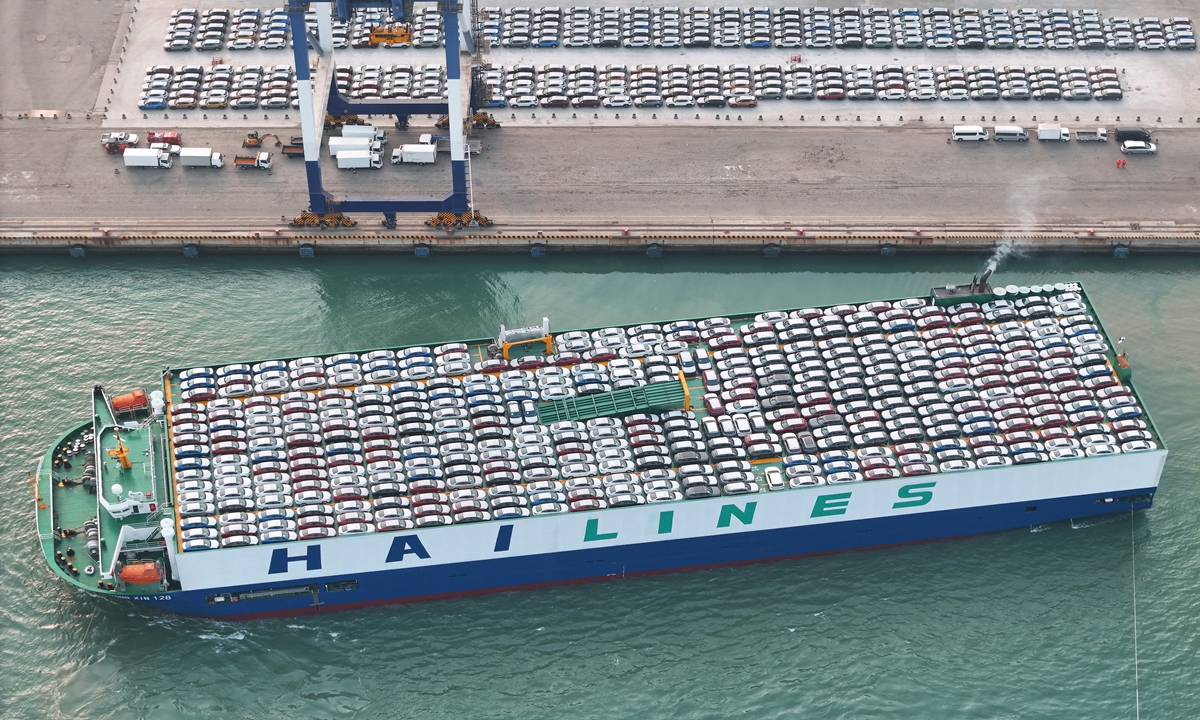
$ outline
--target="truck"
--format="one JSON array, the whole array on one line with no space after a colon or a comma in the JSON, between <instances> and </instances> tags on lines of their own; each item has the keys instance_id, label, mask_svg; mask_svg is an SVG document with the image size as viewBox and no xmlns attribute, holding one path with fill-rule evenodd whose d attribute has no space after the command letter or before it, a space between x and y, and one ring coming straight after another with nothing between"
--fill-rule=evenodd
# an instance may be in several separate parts
<instances>
[{"instance_id":1,"label":"truck","mask_svg":"<svg viewBox=\"0 0 1200 720\"><path fill-rule=\"evenodd\" d=\"M1037 130L1038 140L1043 142L1054 141L1068 142L1070 139L1070 129L1057 124L1039 124Z\"/></svg>"},{"instance_id":2,"label":"truck","mask_svg":"<svg viewBox=\"0 0 1200 720\"><path fill-rule=\"evenodd\" d=\"M379 152L368 150L343 150L336 155L338 169L347 169L382 168L382 158Z\"/></svg>"},{"instance_id":3,"label":"truck","mask_svg":"<svg viewBox=\"0 0 1200 720\"><path fill-rule=\"evenodd\" d=\"M331 137L328 142L330 155L335 156L340 152L344 150L368 150L376 152L382 152L382 144L376 140L366 137L357 138L353 137Z\"/></svg>"},{"instance_id":4,"label":"truck","mask_svg":"<svg viewBox=\"0 0 1200 720\"><path fill-rule=\"evenodd\" d=\"M436 162L437 152L437 146L430 144L406 144L392 150L391 161L394 164L404 163L427 164Z\"/></svg>"},{"instance_id":5,"label":"truck","mask_svg":"<svg viewBox=\"0 0 1200 720\"><path fill-rule=\"evenodd\" d=\"M370 125L345 125L342 131L342 137L349 138L370 138L378 141L381 143L387 143L387 138L386 133L382 130Z\"/></svg>"},{"instance_id":6,"label":"truck","mask_svg":"<svg viewBox=\"0 0 1200 720\"><path fill-rule=\"evenodd\" d=\"M186 167L204 167L219 168L223 167L223 158L220 152L215 152L210 148L182 148L179 153L181 164Z\"/></svg>"},{"instance_id":7,"label":"truck","mask_svg":"<svg viewBox=\"0 0 1200 720\"><path fill-rule=\"evenodd\" d=\"M111 142L123 143L132 146L136 146L139 139L136 134L124 132L112 132L103 134L101 138L102 145L106 145Z\"/></svg>"},{"instance_id":8,"label":"truck","mask_svg":"<svg viewBox=\"0 0 1200 720\"><path fill-rule=\"evenodd\" d=\"M150 143L165 143L171 145L182 145L182 140L181 133L176 131L154 132L147 132L147 141Z\"/></svg>"},{"instance_id":9,"label":"truck","mask_svg":"<svg viewBox=\"0 0 1200 720\"><path fill-rule=\"evenodd\" d=\"M164 151L156 149L143 149L129 148L124 151L123 156L125 167L158 168L170 169L173 163L171 155Z\"/></svg>"},{"instance_id":10,"label":"truck","mask_svg":"<svg viewBox=\"0 0 1200 720\"><path fill-rule=\"evenodd\" d=\"M1107 142L1108 138L1107 130L1104 128L1096 128L1095 130L1089 131L1076 131L1075 135L1077 142Z\"/></svg>"},{"instance_id":11,"label":"truck","mask_svg":"<svg viewBox=\"0 0 1200 720\"><path fill-rule=\"evenodd\" d=\"M108 154L118 154L129 148L137 147L139 137L135 134L120 132L103 134L101 139L102 145Z\"/></svg>"},{"instance_id":12,"label":"truck","mask_svg":"<svg viewBox=\"0 0 1200 720\"><path fill-rule=\"evenodd\" d=\"M289 144L282 147L281 151L284 156L290 158L304 158L304 149L302 144Z\"/></svg>"},{"instance_id":13,"label":"truck","mask_svg":"<svg viewBox=\"0 0 1200 720\"><path fill-rule=\"evenodd\" d=\"M271 153L267 152L260 152L252 155L243 156L241 155L235 156L235 167L246 169L252 168L271 169Z\"/></svg>"}]
</instances>

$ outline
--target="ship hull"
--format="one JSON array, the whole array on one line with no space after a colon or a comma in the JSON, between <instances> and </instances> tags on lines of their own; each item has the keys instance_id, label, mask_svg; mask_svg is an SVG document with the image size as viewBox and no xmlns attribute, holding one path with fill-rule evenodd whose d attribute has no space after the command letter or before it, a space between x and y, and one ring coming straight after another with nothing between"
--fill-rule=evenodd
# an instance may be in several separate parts
<instances>
[{"instance_id":1,"label":"ship hull","mask_svg":"<svg viewBox=\"0 0 1200 720\"><path fill-rule=\"evenodd\" d=\"M315 550L316 544L249 548L224 554L219 566L211 552L178 557L189 576L205 579L201 586L161 595L125 596L138 602L179 613L229 619L281 616L453 597L932 541L1030 527L1052 522L1149 509L1167 453L1159 452L1076 461L734 497L550 517L338 539ZM256 583L227 584L234 577L263 579ZM670 513L669 531L664 534L663 512Z\"/></svg>"}]
</instances>

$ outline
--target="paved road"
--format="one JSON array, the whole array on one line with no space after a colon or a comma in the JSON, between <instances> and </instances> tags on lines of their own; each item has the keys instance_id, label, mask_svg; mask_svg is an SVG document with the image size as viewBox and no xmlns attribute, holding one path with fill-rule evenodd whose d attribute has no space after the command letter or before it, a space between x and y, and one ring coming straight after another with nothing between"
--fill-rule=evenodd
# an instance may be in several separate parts
<instances>
[{"instance_id":1,"label":"paved road","mask_svg":"<svg viewBox=\"0 0 1200 720\"><path fill-rule=\"evenodd\" d=\"M122 0L10 0L0 3L0 57L4 70L0 75L0 111L6 116L35 109L62 110L77 113L90 109L94 106L126 2Z\"/></svg>"},{"instance_id":2,"label":"paved road","mask_svg":"<svg viewBox=\"0 0 1200 720\"><path fill-rule=\"evenodd\" d=\"M882 223L993 222L1038 224L1137 221L1196 222L1197 162L1200 158L1200 132L1161 131L1161 155L1130 158L1128 168L1118 171L1116 143L947 143L945 132L916 130L696 129L685 134L647 129L563 131L511 128L486 135L484 153L473 161L476 207L491 217L541 219L604 218L622 222L673 218L726 220L785 219L800 225L817 221ZM97 123L20 121L0 119L0 223L21 218L254 218L266 221L297 212L307 204L302 164L277 155L275 172L222 169L123 170L119 158L101 152ZM330 190L378 195L444 191L449 187L448 162L432 167L385 166L382 170L351 173L327 167L325 177ZM230 132L188 130L188 145L208 145L231 154L238 151L241 137Z\"/></svg>"}]
</instances>

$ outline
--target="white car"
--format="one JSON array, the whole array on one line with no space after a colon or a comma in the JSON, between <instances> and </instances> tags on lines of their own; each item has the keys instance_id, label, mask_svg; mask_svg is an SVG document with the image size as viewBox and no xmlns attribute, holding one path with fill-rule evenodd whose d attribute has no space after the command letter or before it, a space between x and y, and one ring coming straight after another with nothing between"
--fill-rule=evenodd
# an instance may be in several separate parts
<instances>
[{"instance_id":1,"label":"white car","mask_svg":"<svg viewBox=\"0 0 1200 720\"><path fill-rule=\"evenodd\" d=\"M1142 141L1125 141L1121 143L1120 152L1128 154L1155 154L1157 151L1157 147L1154 143Z\"/></svg>"}]
</instances>

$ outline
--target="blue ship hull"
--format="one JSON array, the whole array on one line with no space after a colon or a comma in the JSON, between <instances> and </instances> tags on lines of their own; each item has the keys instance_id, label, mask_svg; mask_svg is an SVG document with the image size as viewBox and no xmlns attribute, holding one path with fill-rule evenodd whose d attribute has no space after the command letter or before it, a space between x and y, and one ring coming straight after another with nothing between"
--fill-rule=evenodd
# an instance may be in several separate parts
<instances>
[{"instance_id":1,"label":"blue ship hull","mask_svg":"<svg viewBox=\"0 0 1200 720\"><path fill-rule=\"evenodd\" d=\"M1127 491L1131 502L1110 502L1113 493L1105 493L815 525L569 551L555 553L345 575L333 575L286 585L255 585L127 597L150 606L179 613L225 619L243 619L293 615L435 599L752 562L946 539L1020 528L1052 522L1150 508L1156 486ZM237 594L258 591L255 599L236 599Z\"/></svg>"}]
</instances>

